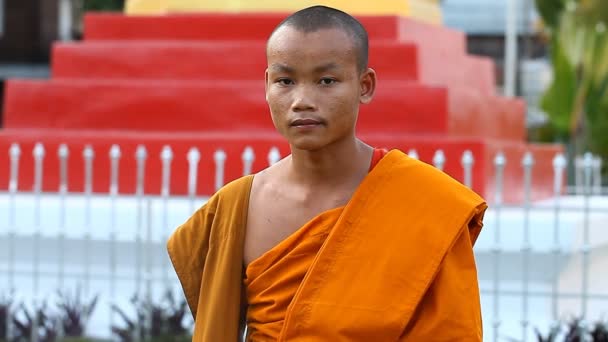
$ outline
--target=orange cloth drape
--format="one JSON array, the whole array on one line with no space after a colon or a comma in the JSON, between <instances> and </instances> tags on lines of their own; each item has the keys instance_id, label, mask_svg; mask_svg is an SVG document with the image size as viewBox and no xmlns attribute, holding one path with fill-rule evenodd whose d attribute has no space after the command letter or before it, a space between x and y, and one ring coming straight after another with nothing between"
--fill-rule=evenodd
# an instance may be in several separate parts
<instances>
[{"instance_id":1,"label":"orange cloth drape","mask_svg":"<svg viewBox=\"0 0 608 342\"><path fill-rule=\"evenodd\" d=\"M248 304L247 323L249 341L258 341L277 340L282 328L287 309L313 261L331 230L339 218L344 207L339 207L320 214L279 244L247 266L245 283ZM371 171L387 151L375 148L369 170Z\"/></svg>"},{"instance_id":2,"label":"orange cloth drape","mask_svg":"<svg viewBox=\"0 0 608 342\"><path fill-rule=\"evenodd\" d=\"M434 167L408 157L400 151L394 150L386 155L362 182L353 197L335 218L329 211L308 223L322 234L327 233L299 285L288 306L278 337L280 341L482 341L482 331L477 275L472 247L481 229L486 204L479 196ZM175 232L169 243L169 251L190 305L196 317L194 341L235 341L240 338L239 322L242 317L242 255L248 195L252 178L247 176L224 189Z\"/></svg>"}]
</instances>

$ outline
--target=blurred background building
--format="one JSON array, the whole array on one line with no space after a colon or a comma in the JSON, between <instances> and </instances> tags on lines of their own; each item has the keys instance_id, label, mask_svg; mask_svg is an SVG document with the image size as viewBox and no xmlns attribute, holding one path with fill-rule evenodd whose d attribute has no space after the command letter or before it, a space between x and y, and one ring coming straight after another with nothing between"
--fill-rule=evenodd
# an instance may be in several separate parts
<instances>
[{"instance_id":1,"label":"blurred background building","mask_svg":"<svg viewBox=\"0 0 608 342\"><path fill-rule=\"evenodd\" d=\"M537 12L534 0L515 1L516 31L517 38L516 85L516 94L525 98L528 106L527 111L527 123L529 127L536 127L547 122L546 114L540 108L540 99L543 93L550 84L551 72L550 62L547 55L548 51L547 42L540 33L541 19ZM483 1L473 0L442 0L442 6L445 25L466 32L468 41L468 51L473 54L491 57L495 62L498 87L503 91L505 68L505 54L507 27L508 0Z\"/></svg>"}]
</instances>

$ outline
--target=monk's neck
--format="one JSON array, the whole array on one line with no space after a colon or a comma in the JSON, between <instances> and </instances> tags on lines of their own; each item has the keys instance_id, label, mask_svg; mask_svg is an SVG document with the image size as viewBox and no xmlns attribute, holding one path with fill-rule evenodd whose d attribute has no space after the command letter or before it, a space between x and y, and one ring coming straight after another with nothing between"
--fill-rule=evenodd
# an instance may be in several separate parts
<instances>
[{"instance_id":1,"label":"monk's neck","mask_svg":"<svg viewBox=\"0 0 608 342\"><path fill-rule=\"evenodd\" d=\"M291 158L289 162L288 173L290 178L294 181L301 184L311 186L347 182L351 179L363 178L367 173L373 150L371 147L356 139L353 140L345 143L329 146L322 150L314 151L292 150Z\"/></svg>"}]
</instances>

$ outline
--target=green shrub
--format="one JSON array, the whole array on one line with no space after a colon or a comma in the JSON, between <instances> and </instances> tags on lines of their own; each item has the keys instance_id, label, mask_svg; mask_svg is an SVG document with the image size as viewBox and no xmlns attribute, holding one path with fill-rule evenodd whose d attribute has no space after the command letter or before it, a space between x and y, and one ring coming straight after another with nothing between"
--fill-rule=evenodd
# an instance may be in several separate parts
<instances>
[{"instance_id":1,"label":"green shrub","mask_svg":"<svg viewBox=\"0 0 608 342\"><path fill-rule=\"evenodd\" d=\"M121 308L114 306L111 308L123 319L124 326L112 326L112 332L120 341L127 342L141 341L152 342L173 342L190 341L191 337L189 332L190 328L185 322L188 310L185 299L177 303L171 291L167 291L160 303L154 303L147 300L142 300L135 296L131 300L136 313L136 318L129 317Z\"/></svg>"}]
</instances>

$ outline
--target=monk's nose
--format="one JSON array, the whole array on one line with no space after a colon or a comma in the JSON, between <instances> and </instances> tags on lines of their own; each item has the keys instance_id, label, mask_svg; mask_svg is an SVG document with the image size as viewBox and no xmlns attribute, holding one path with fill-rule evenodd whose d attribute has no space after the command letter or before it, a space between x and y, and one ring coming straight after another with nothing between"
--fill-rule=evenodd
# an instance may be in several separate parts
<instances>
[{"instance_id":1,"label":"monk's nose","mask_svg":"<svg viewBox=\"0 0 608 342\"><path fill-rule=\"evenodd\" d=\"M301 87L295 91L291 109L295 112L306 111L316 111L316 106L314 101L314 97L311 90L306 87Z\"/></svg>"}]
</instances>

